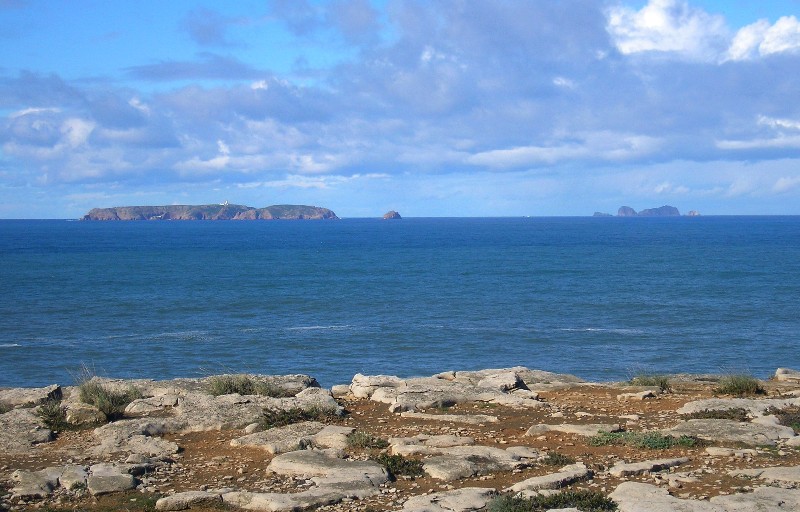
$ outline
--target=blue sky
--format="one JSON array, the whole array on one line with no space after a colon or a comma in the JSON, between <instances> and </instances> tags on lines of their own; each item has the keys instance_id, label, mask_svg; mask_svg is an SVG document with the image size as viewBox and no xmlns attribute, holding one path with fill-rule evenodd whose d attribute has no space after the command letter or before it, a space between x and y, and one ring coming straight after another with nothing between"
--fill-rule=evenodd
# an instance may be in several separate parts
<instances>
[{"instance_id":1,"label":"blue sky","mask_svg":"<svg viewBox=\"0 0 800 512\"><path fill-rule=\"evenodd\" d=\"M615 212L621 204L641 209L668 204L706 214L800 214L800 0L628 0L498 1L242 0L237 2L0 0L0 218L77 218L92 207L140 204L198 204L228 202L258 206L291 202L329 207L343 217L375 217L392 208L407 216L591 215L594 211Z\"/></svg>"}]
</instances>

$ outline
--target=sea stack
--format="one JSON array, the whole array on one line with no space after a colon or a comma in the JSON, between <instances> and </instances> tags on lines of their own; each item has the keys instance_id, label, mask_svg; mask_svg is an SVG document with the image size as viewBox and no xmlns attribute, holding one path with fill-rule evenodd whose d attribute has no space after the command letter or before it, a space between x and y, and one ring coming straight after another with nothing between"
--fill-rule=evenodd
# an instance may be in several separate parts
<instances>
[{"instance_id":1,"label":"sea stack","mask_svg":"<svg viewBox=\"0 0 800 512\"><path fill-rule=\"evenodd\" d=\"M386 220L397 220L402 219L401 215L396 211L392 210L383 215L383 219Z\"/></svg>"}]
</instances>

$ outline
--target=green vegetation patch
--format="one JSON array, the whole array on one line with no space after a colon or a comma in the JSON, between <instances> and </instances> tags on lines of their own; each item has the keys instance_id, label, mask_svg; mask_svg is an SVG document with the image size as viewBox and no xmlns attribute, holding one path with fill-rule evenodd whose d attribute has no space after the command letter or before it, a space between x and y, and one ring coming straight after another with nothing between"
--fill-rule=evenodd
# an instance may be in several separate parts
<instances>
[{"instance_id":1,"label":"green vegetation patch","mask_svg":"<svg viewBox=\"0 0 800 512\"><path fill-rule=\"evenodd\" d=\"M79 397L82 402L95 406L104 413L109 421L114 421L120 419L124 416L124 411L128 404L137 399L142 398L141 392L132 385L127 388L123 391L115 391L110 389L99 382L91 379L80 382L79 389Z\"/></svg>"},{"instance_id":2,"label":"green vegetation patch","mask_svg":"<svg viewBox=\"0 0 800 512\"><path fill-rule=\"evenodd\" d=\"M69 425L66 418L66 407L62 405L61 400L49 399L36 409L36 415L48 429L55 431L61 431L67 429Z\"/></svg>"},{"instance_id":3,"label":"green vegetation patch","mask_svg":"<svg viewBox=\"0 0 800 512\"><path fill-rule=\"evenodd\" d=\"M259 395L277 398L290 397L296 394L269 382L257 379L247 375L239 375L224 375L209 377L207 384L207 390L212 396L217 396L237 393L241 395Z\"/></svg>"},{"instance_id":4,"label":"green vegetation patch","mask_svg":"<svg viewBox=\"0 0 800 512\"><path fill-rule=\"evenodd\" d=\"M593 512L614 511L618 509L616 503L598 491L580 490L574 491L566 491L555 494L544 496L539 495L529 498L510 495L504 495L498 496L490 501L487 507L487 512L541 512L554 509L576 508L583 512Z\"/></svg>"},{"instance_id":5,"label":"green vegetation patch","mask_svg":"<svg viewBox=\"0 0 800 512\"><path fill-rule=\"evenodd\" d=\"M12 410L13 408L11 405L0 401L0 414L4 414Z\"/></svg>"},{"instance_id":6,"label":"green vegetation patch","mask_svg":"<svg viewBox=\"0 0 800 512\"><path fill-rule=\"evenodd\" d=\"M317 407L313 407L305 409L297 407L293 407L288 409L264 409L258 423L263 430L285 426L305 421L315 421L327 418L335 415L335 411Z\"/></svg>"},{"instance_id":7,"label":"green vegetation patch","mask_svg":"<svg viewBox=\"0 0 800 512\"><path fill-rule=\"evenodd\" d=\"M724 419L745 422L749 421L749 415L746 409L740 408L729 408L731 409L708 410L708 409L687 414L681 415L682 419Z\"/></svg>"},{"instance_id":8,"label":"green vegetation patch","mask_svg":"<svg viewBox=\"0 0 800 512\"><path fill-rule=\"evenodd\" d=\"M361 431L355 431L348 436L347 439L348 446L352 448L369 449L383 449L388 447L389 445L388 441L382 438L376 437L368 433Z\"/></svg>"},{"instance_id":9,"label":"green vegetation patch","mask_svg":"<svg viewBox=\"0 0 800 512\"><path fill-rule=\"evenodd\" d=\"M393 479L399 476L404 476L412 478L424 476L423 463L418 460L404 457L400 455L390 455L384 453L372 458L372 459L385 467Z\"/></svg>"},{"instance_id":10,"label":"green vegetation patch","mask_svg":"<svg viewBox=\"0 0 800 512\"><path fill-rule=\"evenodd\" d=\"M542 463L549 466L561 467L576 463L576 460L568 456L555 452L550 452L545 458L541 460Z\"/></svg>"},{"instance_id":11,"label":"green vegetation patch","mask_svg":"<svg viewBox=\"0 0 800 512\"><path fill-rule=\"evenodd\" d=\"M791 406L783 409L778 409L773 407L767 410L768 415L769 414L775 415L781 425L788 426L792 428L796 433L800 433L800 407L796 406Z\"/></svg>"},{"instance_id":12,"label":"green vegetation patch","mask_svg":"<svg viewBox=\"0 0 800 512\"><path fill-rule=\"evenodd\" d=\"M647 374L640 374L633 377L630 381L631 385L647 387L658 387L662 393L667 393L672 391L669 377L665 375Z\"/></svg>"},{"instance_id":13,"label":"green vegetation patch","mask_svg":"<svg viewBox=\"0 0 800 512\"><path fill-rule=\"evenodd\" d=\"M718 385L714 390L715 394L730 395L740 397L744 396L763 395L767 393L761 381L749 375L743 374L727 375L721 378Z\"/></svg>"},{"instance_id":14,"label":"green vegetation patch","mask_svg":"<svg viewBox=\"0 0 800 512\"><path fill-rule=\"evenodd\" d=\"M702 444L700 440L692 436L685 436L676 437L662 434L658 432L619 432L611 433L602 431L597 435L589 438L588 443L592 446L624 445L644 449L667 449L675 447L680 447L687 448L699 446Z\"/></svg>"}]
</instances>

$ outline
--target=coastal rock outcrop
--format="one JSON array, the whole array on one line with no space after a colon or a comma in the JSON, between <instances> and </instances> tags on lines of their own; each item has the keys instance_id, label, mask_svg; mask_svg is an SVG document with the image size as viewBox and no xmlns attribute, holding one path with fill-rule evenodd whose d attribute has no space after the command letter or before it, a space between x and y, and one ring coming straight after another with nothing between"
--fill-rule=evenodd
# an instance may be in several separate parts
<instances>
[{"instance_id":1,"label":"coastal rock outcrop","mask_svg":"<svg viewBox=\"0 0 800 512\"><path fill-rule=\"evenodd\" d=\"M384 214L382 218L385 220L398 220L402 218L400 214L396 211L392 210Z\"/></svg>"},{"instance_id":2,"label":"coastal rock outcrop","mask_svg":"<svg viewBox=\"0 0 800 512\"><path fill-rule=\"evenodd\" d=\"M81 220L111 221L128 220L309 220L316 220L339 219L334 212L326 208L302 205L276 205L260 208L225 203L216 205L178 205L156 206L130 206L106 208L93 208Z\"/></svg>"},{"instance_id":3,"label":"coastal rock outcrop","mask_svg":"<svg viewBox=\"0 0 800 512\"><path fill-rule=\"evenodd\" d=\"M657 217L680 216L680 213L678 209L672 206L666 205L660 207L641 210L637 213L634 209L628 206L621 206L618 211L617 216L620 217Z\"/></svg>"}]
</instances>

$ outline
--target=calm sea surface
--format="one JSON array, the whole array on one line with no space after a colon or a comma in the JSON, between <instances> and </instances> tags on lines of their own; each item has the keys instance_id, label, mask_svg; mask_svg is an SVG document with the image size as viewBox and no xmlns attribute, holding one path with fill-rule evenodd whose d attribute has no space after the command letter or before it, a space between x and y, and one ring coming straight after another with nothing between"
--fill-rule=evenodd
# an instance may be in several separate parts
<instances>
[{"instance_id":1,"label":"calm sea surface","mask_svg":"<svg viewBox=\"0 0 800 512\"><path fill-rule=\"evenodd\" d=\"M764 378L783 365L800 369L800 217L704 217L696 218L532 218L367 220L284 222L124 222L0 221L0 386L38 386L53 383L70 384L83 364L108 377L164 378L207 375L220 372L305 373L316 377L323 386L349 382L354 374L430 375L442 371L521 365L599 380L625 379L640 371L687 372L747 371Z\"/></svg>"}]
</instances>

